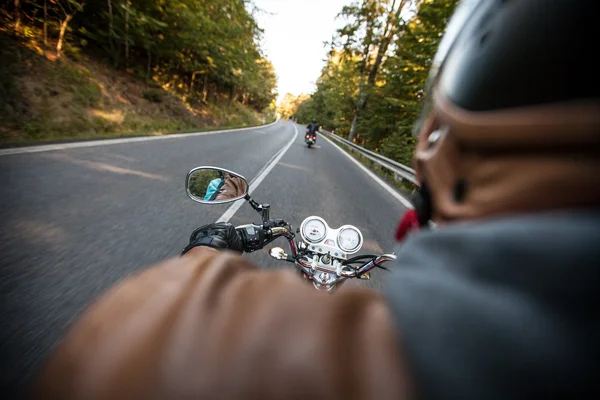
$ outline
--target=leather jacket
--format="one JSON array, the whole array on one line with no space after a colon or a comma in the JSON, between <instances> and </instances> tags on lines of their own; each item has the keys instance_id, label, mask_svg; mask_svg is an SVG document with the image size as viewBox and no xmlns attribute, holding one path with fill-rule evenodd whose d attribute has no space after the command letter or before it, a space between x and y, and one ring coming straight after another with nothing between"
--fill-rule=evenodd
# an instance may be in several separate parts
<instances>
[{"instance_id":1,"label":"leather jacket","mask_svg":"<svg viewBox=\"0 0 600 400\"><path fill-rule=\"evenodd\" d=\"M36 387L36 397L47 399L232 399L240 398L265 399L394 399L410 397L411 386L396 335L393 320L382 297L368 289L350 288L333 296L315 291L290 270L261 271L245 259L227 252L220 253L209 248L194 248L183 257L169 260L145 271L116 286L85 312L49 361Z\"/></svg>"},{"instance_id":2,"label":"leather jacket","mask_svg":"<svg viewBox=\"0 0 600 400\"><path fill-rule=\"evenodd\" d=\"M238 197L247 192L247 184L242 178L238 177L233 177L228 174L224 174L223 182L219 189L217 194L214 198L214 200L225 200Z\"/></svg>"},{"instance_id":3,"label":"leather jacket","mask_svg":"<svg viewBox=\"0 0 600 400\"><path fill-rule=\"evenodd\" d=\"M47 399L169 399L198 398L221 399L249 398L373 399L446 398L473 399L599 398L600 392L595 371L600 370L600 355L597 293L600 282L597 263L600 257L598 242L599 211L554 212L462 223L409 235L399 247L397 265L386 279L383 295L361 287L345 287L332 295L314 290L290 270L262 271L240 256L205 248L195 248L181 258L171 259L132 277L112 289L82 315L47 364L36 387L37 397Z\"/></svg>"},{"instance_id":4,"label":"leather jacket","mask_svg":"<svg viewBox=\"0 0 600 400\"><path fill-rule=\"evenodd\" d=\"M318 132L319 127L320 126L315 123L311 123L307 125L307 131L308 133L316 135L317 130Z\"/></svg>"}]
</instances>

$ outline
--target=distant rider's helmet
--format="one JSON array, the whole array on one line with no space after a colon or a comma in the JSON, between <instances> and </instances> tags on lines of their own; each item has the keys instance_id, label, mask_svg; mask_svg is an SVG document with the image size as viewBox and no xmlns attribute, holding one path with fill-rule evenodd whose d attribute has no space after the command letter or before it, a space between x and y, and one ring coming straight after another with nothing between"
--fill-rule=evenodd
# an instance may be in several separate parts
<instances>
[{"instance_id":1,"label":"distant rider's helmet","mask_svg":"<svg viewBox=\"0 0 600 400\"><path fill-rule=\"evenodd\" d=\"M600 100L598 64L588 59L591 38L597 37L596 2L587 0L461 0L448 25L433 61L425 92L424 107L413 133L419 137L414 160L418 178L430 204L427 208L434 221L473 219L507 213L597 207L600 203Z\"/></svg>"},{"instance_id":2,"label":"distant rider's helmet","mask_svg":"<svg viewBox=\"0 0 600 400\"><path fill-rule=\"evenodd\" d=\"M310 121L314 124L316 124L316 119L312 119L312 121Z\"/></svg>"}]
</instances>

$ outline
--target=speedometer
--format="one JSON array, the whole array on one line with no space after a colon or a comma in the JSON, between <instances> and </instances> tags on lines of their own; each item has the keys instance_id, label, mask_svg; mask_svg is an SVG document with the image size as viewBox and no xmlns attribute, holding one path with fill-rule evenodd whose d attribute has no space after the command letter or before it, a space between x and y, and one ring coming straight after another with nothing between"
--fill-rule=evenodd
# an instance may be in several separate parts
<instances>
[{"instance_id":1,"label":"speedometer","mask_svg":"<svg viewBox=\"0 0 600 400\"><path fill-rule=\"evenodd\" d=\"M351 253L357 252L360 248L362 244L362 235L358 229L352 226L341 227L338 237L338 244L341 249L346 252Z\"/></svg>"},{"instance_id":2,"label":"speedometer","mask_svg":"<svg viewBox=\"0 0 600 400\"><path fill-rule=\"evenodd\" d=\"M325 238L327 231L326 225L323 221L319 219L314 218L306 221L303 225L302 230L302 234L305 239L310 242L315 243L319 242Z\"/></svg>"}]
</instances>

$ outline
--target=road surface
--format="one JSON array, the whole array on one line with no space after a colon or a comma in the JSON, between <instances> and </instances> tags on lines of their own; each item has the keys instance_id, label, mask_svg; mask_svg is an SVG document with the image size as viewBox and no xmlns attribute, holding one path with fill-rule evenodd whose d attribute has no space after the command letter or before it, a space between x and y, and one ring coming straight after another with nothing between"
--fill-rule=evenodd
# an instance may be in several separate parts
<instances>
[{"instance_id":1,"label":"road surface","mask_svg":"<svg viewBox=\"0 0 600 400\"><path fill-rule=\"evenodd\" d=\"M83 143L83 147L71 144L45 151L0 150L0 268L0 323L2 387L12 390L23 387L78 313L99 294L121 279L165 258L177 256L195 227L221 218L232 205L205 206L192 201L185 195L184 180L188 170L197 165L216 165L241 173L250 181L260 182L252 194L254 200L271 204L271 218L284 218L296 227L309 215L321 215L334 229L346 223L360 227L365 240L362 253L392 252L394 246L393 231L405 207L355 164L348 156L321 136L314 148L308 149L303 141L304 128L289 121L280 121L267 126L242 130L150 140L141 139ZM260 216L246 203L229 220L236 225L260 221ZM292 265L271 259L266 250L244 256L267 268L288 268ZM362 281L377 289L381 287L383 272L376 271L373 281ZM287 248L284 238L272 244Z\"/></svg>"}]
</instances>

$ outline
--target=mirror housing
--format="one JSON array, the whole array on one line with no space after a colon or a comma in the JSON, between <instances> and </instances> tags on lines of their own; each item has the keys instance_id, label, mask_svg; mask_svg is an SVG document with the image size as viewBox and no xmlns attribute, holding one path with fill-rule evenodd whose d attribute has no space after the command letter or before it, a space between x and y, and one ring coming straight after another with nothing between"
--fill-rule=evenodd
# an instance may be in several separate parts
<instances>
[{"instance_id":1,"label":"mirror housing","mask_svg":"<svg viewBox=\"0 0 600 400\"><path fill-rule=\"evenodd\" d=\"M238 173L217 167L207 166L201 166L192 169L187 174L185 186L188 197L197 202L205 204L221 204L233 202L245 198L248 194L249 186L247 180Z\"/></svg>"}]
</instances>

